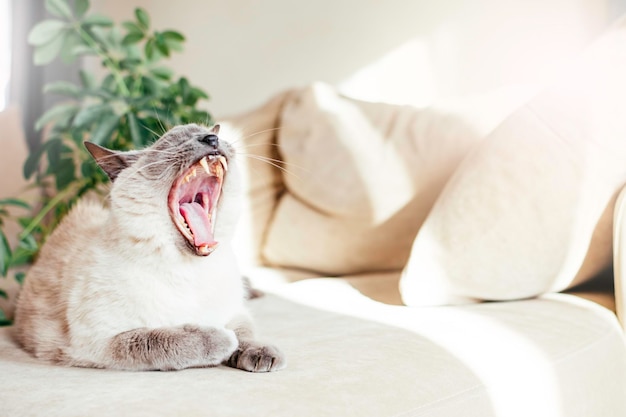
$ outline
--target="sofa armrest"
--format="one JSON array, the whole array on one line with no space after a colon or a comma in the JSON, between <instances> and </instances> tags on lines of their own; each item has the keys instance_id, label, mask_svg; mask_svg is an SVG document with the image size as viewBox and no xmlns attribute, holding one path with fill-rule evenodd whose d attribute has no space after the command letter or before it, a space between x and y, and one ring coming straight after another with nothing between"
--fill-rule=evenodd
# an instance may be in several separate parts
<instances>
[{"instance_id":1,"label":"sofa armrest","mask_svg":"<svg viewBox=\"0 0 626 417\"><path fill-rule=\"evenodd\" d=\"M624 304L626 301L626 211L626 186L621 191L616 201L614 213L613 236L613 258L614 272L615 294L616 312L623 330L626 331L626 307Z\"/></svg>"}]
</instances>

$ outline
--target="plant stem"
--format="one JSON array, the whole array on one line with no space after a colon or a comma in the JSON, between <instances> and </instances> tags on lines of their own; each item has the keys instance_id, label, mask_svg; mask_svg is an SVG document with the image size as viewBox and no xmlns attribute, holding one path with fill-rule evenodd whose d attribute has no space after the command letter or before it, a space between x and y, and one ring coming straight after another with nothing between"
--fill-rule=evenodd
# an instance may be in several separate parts
<instances>
[{"instance_id":1,"label":"plant stem","mask_svg":"<svg viewBox=\"0 0 626 417\"><path fill-rule=\"evenodd\" d=\"M19 239L21 240L25 238L34 230L36 226L40 224L44 217L58 204L65 198L73 192L78 188L85 185L88 181L85 179L76 183L55 195L42 209L37 215L19 235Z\"/></svg>"},{"instance_id":2,"label":"plant stem","mask_svg":"<svg viewBox=\"0 0 626 417\"><path fill-rule=\"evenodd\" d=\"M81 27L80 23L76 23L74 27L79 35L97 54L101 59L103 63L112 73L121 91L124 96L130 97L130 92L123 78L119 68L111 57L104 51L93 37Z\"/></svg>"}]
</instances>

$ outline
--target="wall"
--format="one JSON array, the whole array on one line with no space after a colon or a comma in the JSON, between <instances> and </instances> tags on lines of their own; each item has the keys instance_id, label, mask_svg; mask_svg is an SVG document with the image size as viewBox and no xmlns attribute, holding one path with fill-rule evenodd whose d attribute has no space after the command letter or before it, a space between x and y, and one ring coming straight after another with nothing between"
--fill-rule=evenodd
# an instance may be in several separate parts
<instances>
[{"instance_id":1,"label":"wall","mask_svg":"<svg viewBox=\"0 0 626 417\"><path fill-rule=\"evenodd\" d=\"M579 50L604 28L609 20L609 2L614 10L616 1L582 0L363 0L359 1L341 0L296 1L290 0L242 0L230 1L208 0L180 0L173 2L154 0L94 0L94 8L121 20L130 17L135 6L145 7L152 16L154 28L181 30L188 38L186 50L172 59L174 68L208 91L213 96L208 108L218 115L238 112L259 104L280 90L320 80L335 84L350 94L370 99L421 105L443 98L481 92L516 83L540 83L556 74L556 68Z\"/></svg>"}]
</instances>

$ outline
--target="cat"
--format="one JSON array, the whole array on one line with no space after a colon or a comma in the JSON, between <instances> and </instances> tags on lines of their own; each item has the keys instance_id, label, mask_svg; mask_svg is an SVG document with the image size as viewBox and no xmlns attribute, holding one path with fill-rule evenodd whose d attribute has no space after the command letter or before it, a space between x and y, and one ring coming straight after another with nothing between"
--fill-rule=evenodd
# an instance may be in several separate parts
<instances>
[{"instance_id":1,"label":"cat","mask_svg":"<svg viewBox=\"0 0 626 417\"><path fill-rule=\"evenodd\" d=\"M146 149L126 152L112 151L89 142L84 145L112 182L108 205L81 199L42 246L37 260L29 271L17 303L15 318L15 337L24 349L37 357L63 365L128 370L177 370L193 367L208 367L222 364L252 372L276 371L287 366L284 356L276 347L258 342L255 338L250 317L244 305L244 284L232 249L229 244L238 217L241 186L232 140L221 135L219 124L211 128L191 124L174 127Z\"/></svg>"}]
</instances>

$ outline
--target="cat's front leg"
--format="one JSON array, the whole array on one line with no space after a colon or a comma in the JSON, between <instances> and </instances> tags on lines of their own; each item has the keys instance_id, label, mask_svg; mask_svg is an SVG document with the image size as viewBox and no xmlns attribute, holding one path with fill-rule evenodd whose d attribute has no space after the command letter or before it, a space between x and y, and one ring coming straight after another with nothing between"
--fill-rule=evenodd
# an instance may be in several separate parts
<instances>
[{"instance_id":1,"label":"cat's front leg","mask_svg":"<svg viewBox=\"0 0 626 417\"><path fill-rule=\"evenodd\" d=\"M286 360L284 355L279 349L272 345L262 343L255 340L252 322L248 316L244 314L231 322L227 327L232 328L236 334L239 344L236 350L232 354L225 364L231 367L253 372L271 372L280 370L286 367Z\"/></svg>"},{"instance_id":2,"label":"cat's front leg","mask_svg":"<svg viewBox=\"0 0 626 417\"><path fill-rule=\"evenodd\" d=\"M232 355L239 344L234 332L228 329L210 328L188 325L179 327L150 329L146 328L136 329L119 334L112 338L108 345L108 351L106 367L115 369L136 370L176 370L193 367L202 367L219 365Z\"/></svg>"}]
</instances>

